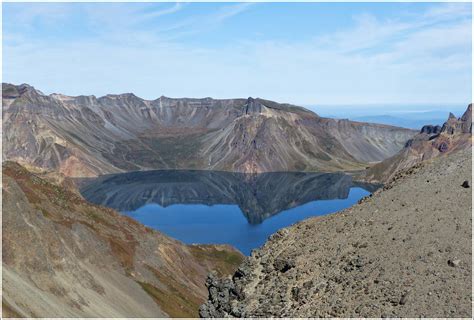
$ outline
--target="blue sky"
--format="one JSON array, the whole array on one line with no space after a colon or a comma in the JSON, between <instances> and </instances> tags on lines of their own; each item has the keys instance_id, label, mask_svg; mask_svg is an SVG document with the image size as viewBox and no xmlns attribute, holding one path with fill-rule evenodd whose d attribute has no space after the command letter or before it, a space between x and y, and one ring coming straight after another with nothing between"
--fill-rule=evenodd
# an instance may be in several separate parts
<instances>
[{"instance_id":1,"label":"blue sky","mask_svg":"<svg viewBox=\"0 0 474 320\"><path fill-rule=\"evenodd\" d=\"M174 97L205 97L226 98L251 96L298 104L379 104L459 103L467 105L471 100L471 3L33 3L3 3L3 82L29 83L46 93L58 92L71 95L133 92L144 98L153 99L162 95Z\"/></svg>"}]
</instances>

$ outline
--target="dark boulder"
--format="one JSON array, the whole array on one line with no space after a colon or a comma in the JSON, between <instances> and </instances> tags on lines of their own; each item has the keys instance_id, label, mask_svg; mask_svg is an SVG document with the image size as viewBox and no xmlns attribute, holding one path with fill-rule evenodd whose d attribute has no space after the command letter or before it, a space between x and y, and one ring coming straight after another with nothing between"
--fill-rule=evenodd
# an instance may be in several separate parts
<instances>
[{"instance_id":1,"label":"dark boulder","mask_svg":"<svg viewBox=\"0 0 474 320\"><path fill-rule=\"evenodd\" d=\"M277 258L274 263L273 265L275 269L283 273L284 273L293 268L296 266L296 263L294 259L290 258Z\"/></svg>"},{"instance_id":2,"label":"dark boulder","mask_svg":"<svg viewBox=\"0 0 474 320\"><path fill-rule=\"evenodd\" d=\"M447 142L443 142L439 145L438 149L440 152L444 152L448 151L449 147L448 143Z\"/></svg>"}]
</instances>

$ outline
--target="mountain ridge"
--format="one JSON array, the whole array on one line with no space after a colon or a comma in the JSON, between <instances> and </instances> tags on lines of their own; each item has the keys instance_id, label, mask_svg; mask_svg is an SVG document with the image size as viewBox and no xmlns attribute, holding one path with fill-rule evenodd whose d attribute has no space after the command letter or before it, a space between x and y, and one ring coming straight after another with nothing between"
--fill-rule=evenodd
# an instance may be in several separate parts
<instances>
[{"instance_id":1,"label":"mountain ridge","mask_svg":"<svg viewBox=\"0 0 474 320\"><path fill-rule=\"evenodd\" d=\"M131 97L129 98L140 100L146 103L150 103L165 100L196 101L219 101L223 102L228 101L232 101L261 102L267 103L266 107L278 109L278 105L290 109L303 111L317 115L315 112L304 107L295 105L288 103L276 103L272 101L257 97L255 98L251 97L245 98L221 98L217 99L210 97L195 98L185 97L170 97L163 95L154 99L148 99L142 98L131 92L111 94L106 94L101 96L91 95L79 95L75 96L58 93L45 94L41 91L26 83L18 85L10 83L2 83L4 90L14 87L18 88L18 93L23 94L28 91L49 97L61 100L76 100L89 99L98 101L107 99L108 98L122 98ZM18 96L14 95L7 95L5 96L10 98Z\"/></svg>"},{"instance_id":2,"label":"mountain ridge","mask_svg":"<svg viewBox=\"0 0 474 320\"><path fill-rule=\"evenodd\" d=\"M380 161L398 152L407 140L415 134L412 130L390 126L324 118L307 109L289 104L281 104L260 98L234 99L198 99L188 98L178 99L162 97L155 100L144 100L132 94L108 95L102 97L86 96L71 97L55 93L47 96L30 86L3 84L4 158L46 169L57 170L69 177L96 176L101 174L154 169L199 169L244 172L305 171L338 171L364 168L368 162Z\"/></svg>"}]
</instances>

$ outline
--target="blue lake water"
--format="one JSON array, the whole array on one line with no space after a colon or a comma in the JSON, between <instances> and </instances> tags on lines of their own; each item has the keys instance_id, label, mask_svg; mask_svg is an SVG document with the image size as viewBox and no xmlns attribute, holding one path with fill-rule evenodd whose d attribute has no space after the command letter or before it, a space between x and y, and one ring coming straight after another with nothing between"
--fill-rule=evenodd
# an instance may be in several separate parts
<instances>
[{"instance_id":1,"label":"blue lake water","mask_svg":"<svg viewBox=\"0 0 474 320\"><path fill-rule=\"evenodd\" d=\"M248 256L253 248L261 247L269 236L281 228L288 226L309 217L329 214L351 206L375 189L375 186L355 184L349 175L341 173L330 174L324 173L267 173L255 175L236 173L204 171L151 171L105 176L91 181L80 190L83 196L90 201L116 209L148 226L186 243L217 244L230 244Z\"/></svg>"}]
</instances>

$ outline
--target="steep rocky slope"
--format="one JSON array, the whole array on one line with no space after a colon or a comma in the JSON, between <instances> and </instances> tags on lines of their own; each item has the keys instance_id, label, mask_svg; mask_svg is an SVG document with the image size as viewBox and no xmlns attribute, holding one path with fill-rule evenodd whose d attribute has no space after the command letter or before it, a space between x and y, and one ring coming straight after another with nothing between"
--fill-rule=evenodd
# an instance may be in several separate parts
<instances>
[{"instance_id":1,"label":"steep rocky slope","mask_svg":"<svg viewBox=\"0 0 474 320\"><path fill-rule=\"evenodd\" d=\"M187 246L178 241L169 238L109 209L90 204L77 195L42 179L12 161L3 165L3 236L3 262L3 316L44 317L136 317L197 316L198 307L206 297L205 278L210 270L215 270L222 274L231 274L243 258L240 253L227 246Z\"/></svg>"},{"instance_id":2,"label":"steep rocky slope","mask_svg":"<svg viewBox=\"0 0 474 320\"><path fill-rule=\"evenodd\" d=\"M417 135L408 141L403 149L393 156L373 166L361 175L361 179L372 182L386 182L391 178L400 170L406 169L422 161L445 155L462 150L472 148L472 104L470 104L464 114L460 118L456 118L451 112L448 119L442 126L425 125Z\"/></svg>"},{"instance_id":3,"label":"steep rocky slope","mask_svg":"<svg viewBox=\"0 0 474 320\"><path fill-rule=\"evenodd\" d=\"M415 132L397 127L323 118L301 107L259 99L176 99L161 97L155 100L144 100L132 94L110 95L98 98L91 96L70 97L59 94L45 95L31 86L3 84L3 157L7 159L48 169L55 169L68 176L95 176L99 174L151 169L200 169L251 172L284 171L328 171L364 168L367 162L380 161L396 153Z\"/></svg>"},{"instance_id":4,"label":"steep rocky slope","mask_svg":"<svg viewBox=\"0 0 474 320\"><path fill-rule=\"evenodd\" d=\"M232 277L219 280L216 276L208 277L209 301L199 309L201 316L221 317L225 316L308 317L472 317L471 293L472 265L471 228L472 222L471 189L463 182L471 179L471 150L464 150L456 153L423 162L408 170L397 174L392 182L351 208L328 216L313 218L281 230L272 236L264 246L251 254Z\"/></svg>"}]
</instances>

